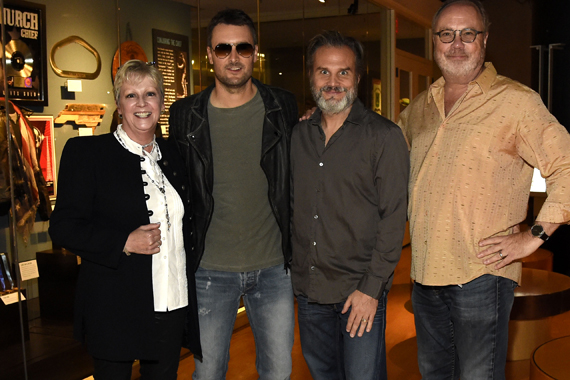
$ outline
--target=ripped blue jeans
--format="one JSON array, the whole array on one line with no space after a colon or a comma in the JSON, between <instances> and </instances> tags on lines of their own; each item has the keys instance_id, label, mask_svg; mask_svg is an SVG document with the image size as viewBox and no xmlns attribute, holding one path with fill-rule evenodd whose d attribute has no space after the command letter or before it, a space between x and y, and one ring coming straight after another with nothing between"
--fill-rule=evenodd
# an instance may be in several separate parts
<instances>
[{"instance_id":1,"label":"ripped blue jeans","mask_svg":"<svg viewBox=\"0 0 570 380\"><path fill-rule=\"evenodd\" d=\"M196 273L196 283L201 341L203 356L203 361L195 359L196 369L193 375L193 380L225 380L228 367L230 342L240 300L243 297L248 319L254 335L256 350L256 367L260 379L285 380L290 378L292 367L291 355L294 336L294 299L290 275L281 264L276 266L255 271L245 272L227 272L207 270L200 267Z\"/></svg>"}]
</instances>

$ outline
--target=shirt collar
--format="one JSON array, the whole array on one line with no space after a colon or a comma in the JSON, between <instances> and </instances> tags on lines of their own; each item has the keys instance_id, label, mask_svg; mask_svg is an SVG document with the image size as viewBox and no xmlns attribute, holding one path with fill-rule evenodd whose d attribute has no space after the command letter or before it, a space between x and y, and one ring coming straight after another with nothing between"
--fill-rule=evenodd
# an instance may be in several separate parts
<instances>
[{"instance_id":1,"label":"shirt collar","mask_svg":"<svg viewBox=\"0 0 570 380\"><path fill-rule=\"evenodd\" d=\"M143 153L143 146L132 140L124 130L122 127L122 124L119 124L114 134L117 139L125 149L134 154L140 156L145 156L149 157L155 161L158 161L162 158L160 150L156 141L156 139L153 135L153 148L150 153L148 152Z\"/></svg>"},{"instance_id":2,"label":"shirt collar","mask_svg":"<svg viewBox=\"0 0 570 380\"><path fill-rule=\"evenodd\" d=\"M497 76L497 72L492 63L487 61L484 65L485 68L478 77L469 83L470 86L474 85L478 85L482 92L485 93L489 91L491 87ZM434 97L443 92L445 83L444 77L442 76L430 86L429 91L428 102L432 101Z\"/></svg>"}]
</instances>

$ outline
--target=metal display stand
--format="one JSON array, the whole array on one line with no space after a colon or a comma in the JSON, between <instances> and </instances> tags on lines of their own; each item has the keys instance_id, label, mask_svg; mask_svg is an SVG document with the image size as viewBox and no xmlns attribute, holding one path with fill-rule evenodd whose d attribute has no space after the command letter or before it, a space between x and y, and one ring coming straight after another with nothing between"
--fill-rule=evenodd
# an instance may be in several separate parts
<instances>
[{"instance_id":1,"label":"metal display stand","mask_svg":"<svg viewBox=\"0 0 570 380\"><path fill-rule=\"evenodd\" d=\"M14 184L12 166L12 144L11 121L9 117L6 120L6 129L8 156L8 161L9 171L11 211L9 219L11 263L19 263L17 244L15 218L16 212L15 207ZM23 362L27 363L25 345L26 336L24 326L24 315L23 304L21 296L21 279L19 271L15 271L14 275L15 281L15 288L18 289L18 306L20 330L20 337L22 344L22 352ZM7 113L9 109L10 102L9 99L9 91L5 91L5 102L4 106ZM4 53L2 56L2 70L6 74L6 58ZM0 31L2 36L6 36L5 23L2 21ZM0 0L0 16L4 15L4 1ZM3 75L4 89L8 89L7 75ZM28 378L26 365L24 365L24 374L26 380Z\"/></svg>"}]
</instances>

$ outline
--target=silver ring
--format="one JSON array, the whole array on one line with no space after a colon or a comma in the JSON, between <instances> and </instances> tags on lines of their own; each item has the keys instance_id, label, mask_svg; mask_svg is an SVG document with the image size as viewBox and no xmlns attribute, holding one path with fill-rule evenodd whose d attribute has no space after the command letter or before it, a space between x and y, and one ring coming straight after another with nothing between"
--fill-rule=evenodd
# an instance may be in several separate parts
<instances>
[{"instance_id":1,"label":"silver ring","mask_svg":"<svg viewBox=\"0 0 570 380\"><path fill-rule=\"evenodd\" d=\"M367 323L367 320L363 318L362 317L361 322Z\"/></svg>"},{"instance_id":2,"label":"silver ring","mask_svg":"<svg viewBox=\"0 0 570 380\"><path fill-rule=\"evenodd\" d=\"M501 259L503 258L502 251L499 251L499 255Z\"/></svg>"}]
</instances>

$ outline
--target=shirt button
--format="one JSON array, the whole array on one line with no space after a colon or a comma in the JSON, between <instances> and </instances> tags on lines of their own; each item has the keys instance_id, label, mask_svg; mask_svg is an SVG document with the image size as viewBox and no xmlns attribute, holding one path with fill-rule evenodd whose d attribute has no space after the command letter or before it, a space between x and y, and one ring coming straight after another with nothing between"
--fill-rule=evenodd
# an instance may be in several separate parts
<instances>
[{"instance_id":1,"label":"shirt button","mask_svg":"<svg viewBox=\"0 0 570 380\"><path fill-rule=\"evenodd\" d=\"M165 237L162 237L161 240L164 241L165 241Z\"/></svg>"},{"instance_id":2,"label":"shirt button","mask_svg":"<svg viewBox=\"0 0 570 380\"><path fill-rule=\"evenodd\" d=\"M316 267L312 266L310 267L311 271L314 271L316 269L314 268Z\"/></svg>"},{"instance_id":3,"label":"shirt button","mask_svg":"<svg viewBox=\"0 0 570 380\"><path fill-rule=\"evenodd\" d=\"M318 219L318 215L314 215L314 219Z\"/></svg>"},{"instance_id":4,"label":"shirt button","mask_svg":"<svg viewBox=\"0 0 570 380\"><path fill-rule=\"evenodd\" d=\"M323 162L320 162L319 165L320 166L322 167L324 164Z\"/></svg>"},{"instance_id":5,"label":"shirt button","mask_svg":"<svg viewBox=\"0 0 570 380\"><path fill-rule=\"evenodd\" d=\"M313 242L313 244L315 247L317 243L315 242Z\"/></svg>"},{"instance_id":6,"label":"shirt button","mask_svg":"<svg viewBox=\"0 0 570 380\"><path fill-rule=\"evenodd\" d=\"M166 260L167 258L167 256L163 256L163 259Z\"/></svg>"}]
</instances>

